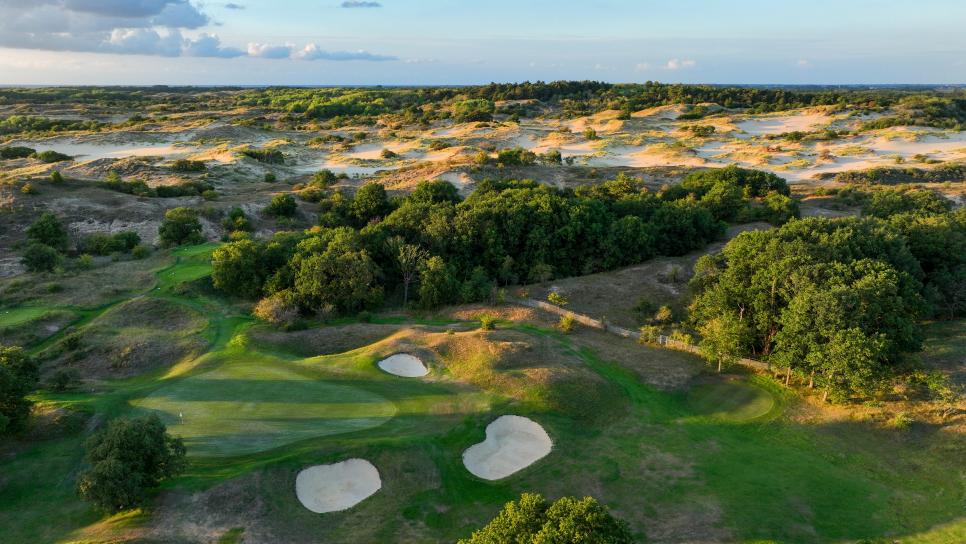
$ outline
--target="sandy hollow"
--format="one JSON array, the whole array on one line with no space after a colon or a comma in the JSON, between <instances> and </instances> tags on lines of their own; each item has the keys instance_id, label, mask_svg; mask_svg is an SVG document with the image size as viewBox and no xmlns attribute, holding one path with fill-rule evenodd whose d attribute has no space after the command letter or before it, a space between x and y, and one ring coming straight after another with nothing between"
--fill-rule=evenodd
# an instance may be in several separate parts
<instances>
[{"instance_id":1,"label":"sandy hollow","mask_svg":"<svg viewBox=\"0 0 966 544\"><path fill-rule=\"evenodd\" d=\"M336 512L348 509L372 495L381 488L381 480L378 470L369 461L362 459L350 459L339 463L312 466L301 471L296 478L296 494L300 502L309 510L316 513Z\"/></svg>"},{"instance_id":2,"label":"sandy hollow","mask_svg":"<svg viewBox=\"0 0 966 544\"><path fill-rule=\"evenodd\" d=\"M429 369L425 365L420 359L410 354L401 353L395 354L379 362L378 367L384 371L397 376L412 378L425 376L429 373Z\"/></svg>"},{"instance_id":3,"label":"sandy hollow","mask_svg":"<svg viewBox=\"0 0 966 544\"><path fill-rule=\"evenodd\" d=\"M537 423L527 418L513 415L504 415L495 420L487 426L485 440L468 448L463 454L464 465L473 474L486 480L496 480L504 478L534 463L551 452L552 440L543 428Z\"/></svg>"}]
</instances>

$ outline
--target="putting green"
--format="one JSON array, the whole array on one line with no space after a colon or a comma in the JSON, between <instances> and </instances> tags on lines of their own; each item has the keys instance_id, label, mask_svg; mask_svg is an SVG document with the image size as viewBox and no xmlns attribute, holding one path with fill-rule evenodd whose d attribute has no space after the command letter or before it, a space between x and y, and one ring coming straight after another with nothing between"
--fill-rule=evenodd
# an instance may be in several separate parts
<instances>
[{"instance_id":1,"label":"putting green","mask_svg":"<svg viewBox=\"0 0 966 544\"><path fill-rule=\"evenodd\" d=\"M19 308L0 310L0 327L9 327L22 324L37 319L50 312L50 308L40 307L22 307Z\"/></svg>"},{"instance_id":2,"label":"putting green","mask_svg":"<svg viewBox=\"0 0 966 544\"><path fill-rule=\"evenodd\" d=\"M351 432L378 426L396 414L395 404L376 394L356 387L305 376L283 363L261 359L253 361L229 362L214 370L177 381L131 403L140 408L159 412L172 433L183 438L190 456L232 456L262 451L307 438Z\"/></svg>"},{"instance_id":3,"label":"putting green","mask_svg":"<svg viewBox=\"0 0 966 544\"><path fill-rule=\"evenodd\" d=\"M725 382L714 384L697 386L689 392L687 400L689 406L696 414L734 422L745 422L761 417L769 413L775 405L775 398L771 393L760 387L745 382Z\"/></svg>"}]
</instances>

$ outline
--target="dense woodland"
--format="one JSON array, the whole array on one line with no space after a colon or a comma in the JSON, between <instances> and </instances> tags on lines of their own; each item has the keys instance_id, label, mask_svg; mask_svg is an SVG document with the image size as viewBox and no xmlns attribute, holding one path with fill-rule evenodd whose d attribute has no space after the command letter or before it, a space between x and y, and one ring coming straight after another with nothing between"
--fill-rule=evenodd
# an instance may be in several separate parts
<instances>
[{"instance_id":1,"label":"dense woodland","mask_svg":"<svg viewBox=\"0 0 966 544\"><path fill-rule=\"evenodd\" d=\"M862 199L863 218L831 219L815 218L793 221L775 230L744 233L728 243L722 253L703 257L698 263L692 285L697 294L691 308L691 318L712 358L727 361L738 355L750 355L768 360L779 367L808 378L839 398L869 394L888 384L891 378L914 370L907 355L922 348L922 319L959 317L966 314L966 210L952 210L950 202L928 190L892 189L873 192Z\"/></svg>"},{"instance_id":2,"label":"dense woodland","mask_svg":"<svg viewBox=\"0 0 966 544\"><path fill-rule=\"evenodd\" d=\"M448 303L481 301L492 296L496 285L537 282L612 269L660 255L682 255L722 236L727 221L761 219L782 223L798 214L797 205L788 196L788 187L780 177L758 171L731 168L689 175L682 184L656 193L648 192L639 181L625 176L597 185L563 191L530 181L483 181L465 201L447 181L422 182L409 196L389 200L381 184L366 184L354 194L326 190L320 200L319 227L306 233L280 233L268 241L238 240L214 252L214 286L234 295L250 297L269 296L295 305L303 312L350 313L374 307L401 287L405 303L410 283L418 283L418 303L427 309ZM282 214L294 212L294 202L280 195L267 211Z\"/></svg>"}]
</instances>

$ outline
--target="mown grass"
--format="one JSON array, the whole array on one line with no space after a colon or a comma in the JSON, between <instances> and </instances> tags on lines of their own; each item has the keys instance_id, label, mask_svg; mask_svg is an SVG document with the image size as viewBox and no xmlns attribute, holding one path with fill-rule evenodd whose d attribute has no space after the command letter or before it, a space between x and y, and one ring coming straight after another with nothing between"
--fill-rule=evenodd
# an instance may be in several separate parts
<instances>
[{"instance_id":1,"label":"mown grass","mask_svg":"<svg viewBox=\"0 0 966 544\"><path fill-rule=\"evenodd\" d=\"M20 308L6 309L0 310L0 328L11 327L35 320L50 312L51 308L41 307L22 307Z\"/></svg>"}]
</instances>

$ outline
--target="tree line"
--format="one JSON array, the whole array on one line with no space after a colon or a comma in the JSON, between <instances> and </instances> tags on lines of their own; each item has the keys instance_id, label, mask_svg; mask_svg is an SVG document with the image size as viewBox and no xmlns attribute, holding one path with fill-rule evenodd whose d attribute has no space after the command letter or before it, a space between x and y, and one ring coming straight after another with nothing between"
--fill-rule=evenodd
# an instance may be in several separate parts
<instances>
[{"instance_id":1,"label":"tree line","mask_svg":"<svg viewBox=\"0 0 966 544\"><path fill-rule=\"evenodd\" d=\"M405 300L412 291L419 306L430 308L449 303L480 301L490 296L496 286L532 282L609 270L661 255L680 255L704 246L722 235L728 220L768 215L780 223L798 214L784 180L770 174L735 167L692 174L680 185L651 193L639 180L621 175L607 183L560 190L528 180L483 181L463 200L454 186L444 181L423 181L407 196L390 199L381 185L369 182L354 193L315 188L310 194L319 201L319 226L302 233L282 232L262 241L239 239L213 252L213 285L229 294L250 298L268 297L274 301L265 307L295 306L302 312L350 313L379 306L385 295L401 291Z\"/></svg>"}]
</instances>

